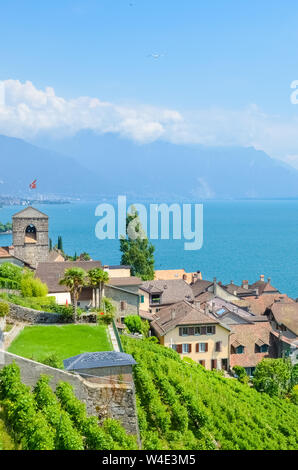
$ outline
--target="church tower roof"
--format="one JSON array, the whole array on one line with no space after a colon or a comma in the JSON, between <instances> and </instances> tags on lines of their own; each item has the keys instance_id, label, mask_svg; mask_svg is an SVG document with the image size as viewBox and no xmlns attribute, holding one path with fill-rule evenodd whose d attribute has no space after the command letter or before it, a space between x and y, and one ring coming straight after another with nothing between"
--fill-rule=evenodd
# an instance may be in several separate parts
<instances>
[{"instance_id":1,"label":"church tower roof","mask_svg":"<svg viewBox=\"0 0 298 470\"><path fill-rule=\"evenodd\" d=\"M37 218L48 218L48 216L47 215L31 206L29 206L27 207L13 215L13 218L28 218L28 219L32 218L36 219Z\"/></svg>"}]
</instances>

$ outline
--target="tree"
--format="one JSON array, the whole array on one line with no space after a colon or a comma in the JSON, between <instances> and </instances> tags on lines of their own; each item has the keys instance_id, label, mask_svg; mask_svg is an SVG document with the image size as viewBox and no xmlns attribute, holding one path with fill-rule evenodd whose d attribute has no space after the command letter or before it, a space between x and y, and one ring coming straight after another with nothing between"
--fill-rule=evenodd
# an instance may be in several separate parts
<instances>
[{"instance_id":1,"label":"tree","mask_svg":"<svg viewBox=\"0 0 298 470\"><path fill-rule=\"evenodd\" d=\"M57 245L58 251L59 249L62 253L63 251L63 245L62 236L58 236L58 241Z\"/></svg>"},{"instance_id":2,"label":"tree","mask_svg":"<svg viewBox=\"0 0 298 470\"><path fill-rule=\"evenodd\" d=\"M74 268L69 268L65 270L64 277L59 282L59 284L67 286L70 290L71 295L74 308L74 312L75 320L77 319L77 303L80 293L82 289L86 284L87 273L84 269L77 267L72 267Z\"/></svg>"},{"instance_id":3,"label":"tree","mask_svg":"<svg viewBox=\"0 0 298 470\"><path fill-rule=\"evenodd\" d=\"M53 247L52 244L52 240L53 239L49 238L49 251L52 251Z\"/></svg>"},{"instance_id":4,"label":"tree","mask_svg":"<svg viewBox=\"0 0 298 470\"><path fill-rule=\"evenodd\" d=\"M265 392L272 396L278 396L283 397L289 391L291 384L291 376L292 368L291 363L289 359L271 359L267 358L258 363L255 370L253 380L253 384L256 389L261 392Z\"/></svg>"},{"instance_id":5,"label":"tree","mask_svg":"<svg viewBox=\"0 0 298 470\"><path fill-rule=\"evenodd\" d=\"M102 300L102 296L103 288L104 284L109 282L109 276L107 272L99 268L95 268L88 271L88 283L93 289L92 306L96 308L100 308L101 306Z\"/></svg>"},{"instance_id":6,"label":"tree","mask_svg":"<svg viewBox=\"0 0 298 470\"><path fill-rule=\"evenodd\" d=\"M131 275L141 277L142 280L149 280L154 279L154 246L149 241L144 232L139 218L138 213L133 206L131 213L127 214L126 221L126 237L122 236L120 240L120 250L122 253L121 264L131 266Z\"/></svg>"}]
</instances>

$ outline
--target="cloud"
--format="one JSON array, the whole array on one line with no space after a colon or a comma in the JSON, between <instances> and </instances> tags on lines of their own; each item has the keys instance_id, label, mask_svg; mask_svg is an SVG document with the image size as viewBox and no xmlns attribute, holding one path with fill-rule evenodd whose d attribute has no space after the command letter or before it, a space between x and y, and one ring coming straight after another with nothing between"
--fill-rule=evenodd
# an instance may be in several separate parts
<instances>
[{"instance_id":1,"label":"cloud","mask_svg":"<svg viewBox=\"0 0 298 470\"><path fill-rule=\"evenodd\" d=\"M29 81L22 83L17 80L7 80L0 82L0 133L11 136L32 140L40 134L48 134L54 137L72 135L83 129L90 129L100 133L114 132L141 143L149 142L160 139L175 143L202 144L216 146L252 146L286 162L298 168L298 113L293 105L293 116L287 117L267 114L255 104L251 104L244 108L235 110L218 108L200 109L191 111L167 109L150 106L122 106L90 97L82 97L67 100L56 95L53 87L47 87L43 90L38 89Z\"/></svg>"}]
</instances>

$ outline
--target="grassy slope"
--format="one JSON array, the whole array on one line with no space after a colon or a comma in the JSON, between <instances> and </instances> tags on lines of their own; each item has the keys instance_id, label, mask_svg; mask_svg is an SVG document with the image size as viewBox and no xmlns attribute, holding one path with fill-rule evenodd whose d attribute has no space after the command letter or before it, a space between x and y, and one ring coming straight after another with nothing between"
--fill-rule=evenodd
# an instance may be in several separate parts
<instances>
[{"instance_id":1,"label":"grassy slope","mask_svg":"<svg viewBox=\"0 0 298 470\"><path fill-rule=\"evenodd\" d=\"M123 338L125 351L133 355L138 364L134 370L142 441L145 449L190 449L207 448L204 439L208 436L218 449L269 449L298 449L298 407L285 399L272 398L232 379L225 379L215 372L211 372L196 364L190 365L181 360L177 353L169 349L143 341ZM198 425L193 418L194 407L207 418L206 424ZM177 405L184 407L185 416L179 408L177 414ZM168 416L169 420L168 426L163 425Z\"/></svg>"},{"instance_id":2,"label":"grassy slope","mask_svg":"<svg viewBox=\"0 0 298 470\"><path fill-rule=\"evenodd\" d=\"M75 355L86 352L107 351L112 349L111 344L106 327L101 325L63 325L59 326L29 326L24 329L11 344L8 351L12 353L38 361L42 360L49 355L54 353L62 360Z\"/></svg>"}]
</instances>

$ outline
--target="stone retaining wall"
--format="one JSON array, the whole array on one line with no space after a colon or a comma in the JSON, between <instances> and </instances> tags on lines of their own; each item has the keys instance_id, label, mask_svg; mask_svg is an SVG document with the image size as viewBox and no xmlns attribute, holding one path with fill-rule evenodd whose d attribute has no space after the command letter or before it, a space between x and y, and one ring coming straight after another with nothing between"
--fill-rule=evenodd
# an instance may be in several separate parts
<instances>
[{"instance_id":1,"label":"stone retaining wall","mask_svg":"<svg viewBox=\"0 0 298 470\"><path fill-rule=\"evenodd\" d=\"M9 317L14 320L36 324L34 323L72 323L74 318L66 318L62 315L58 313L54 313L36 310L18 305L17 304L9 303L10 309ZM79 315L77 321L79 323L96 323L97 319L96 314L92 313L87 313Z\"/></svg>"},{"instance_id":2,"label":"stone retaining wall","mask_svg":"<svg viewBox=\"0 0 298 470\"><path fill-rule=\"evenodd\" d=\"M109 383L105 384L92 383L78 375L74 374L50 367L45 365L13 354L6 351L0 351L0 369L6 365L14 362L20 367L21 377L24 384L33 387L42 373L51 376L50 385L54 391L59 381L65 381L69 383L73 386L76 397L86 404L87 413L98 417L102 419L109 417L120 420L124 427L128 433L137 435L139 440L139 432L136 408L134 384L113 384Z\"/></svg>"}]
</instances>

